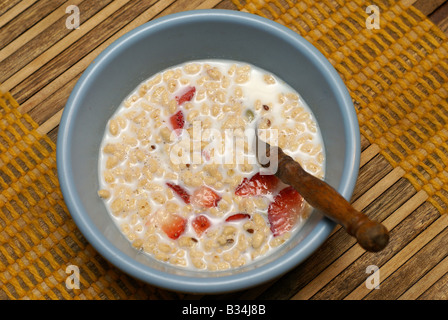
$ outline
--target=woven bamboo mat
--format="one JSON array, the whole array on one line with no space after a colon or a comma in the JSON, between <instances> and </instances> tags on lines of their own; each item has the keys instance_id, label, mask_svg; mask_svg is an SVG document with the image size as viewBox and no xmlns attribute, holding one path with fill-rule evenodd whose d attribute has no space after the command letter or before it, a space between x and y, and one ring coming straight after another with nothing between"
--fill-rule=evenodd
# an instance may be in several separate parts
<instances>
[{"instance_id":1,"label":"woven bamboo mat","mask_svg":"<svg viewBox=\"0 0 448 320\"><path fill-rule=\"evenodd\" d=\"M40 0L4 0L0 7L0 299L213 299L217 298L252 299L448 299L448 215L444 215L448 206L448 101L448 46L446 36L424 15L411 4L415 1L375 1L380 13L379 29L366 29L366 5L364 1L327 0L323 1L255 0L132 1L128 0ZM60 116L71 90L82 72L104 48L121 35L150 20L169 13L198 8L222 8L246 11L272 19L293 29L314 44L331 62L347 85L356 106L362 134L362 149L360 173L352 200L354 206L374 219L381 221L391 230L391 242L387 249L378 254L366 253L338 227L323 246L304 263L278 280L246 291L217 296L191 296L162 290L140 282L124 274L102 258L83 237L70 217L62 197L56 175L55 144ZM77 5L80 11L80 28L72 30L66 27L67 5ZM373 265L380 269L380 290L368 289L366 268ZM80 273L79 289L67 284L70 266L78 266Z\"/></svg>"}]
</instances>

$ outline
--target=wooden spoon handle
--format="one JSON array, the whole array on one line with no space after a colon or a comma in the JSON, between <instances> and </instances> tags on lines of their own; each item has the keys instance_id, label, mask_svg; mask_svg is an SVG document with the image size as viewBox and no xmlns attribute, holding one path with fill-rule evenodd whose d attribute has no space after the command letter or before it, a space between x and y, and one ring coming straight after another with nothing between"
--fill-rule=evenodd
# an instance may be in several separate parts
<instances>
[{"instance_id":1,"label":"wooden spoon handle","mask_svg":"<svg viewBox=\"0 0 448 320\"><path fill-rule=\"evenodd\" d=\"M359 244L367 251L376 252L381 250L388 244L389 238L389 231L381 224L371 220L365 215L353 208L348 201L329 185L323 181L306 172L300 165L289 156L284 153L280 148L274 147L269 148L278 148L278 168L275 174L283 182L292 186L298 191L311 206L322 211L325 215L345 228L348 233L356 238Z\"/></svg>"}]
</instances>

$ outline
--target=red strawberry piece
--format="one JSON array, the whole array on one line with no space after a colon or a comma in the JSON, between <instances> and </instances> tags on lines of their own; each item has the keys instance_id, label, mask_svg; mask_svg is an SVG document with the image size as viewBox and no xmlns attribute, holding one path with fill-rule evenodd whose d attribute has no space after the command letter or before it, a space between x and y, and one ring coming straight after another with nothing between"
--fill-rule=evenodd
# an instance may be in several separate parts
<instances>
[{"instance_id":1,"label":"red strawberry piece","mask_svg":"<svg viewBox=\"0 0 448 320\"><path fill-rule=\"evenodd\" d=\"M188 87L186 92L181 95L180 97L178 96L175 97L176 100L179 106L183 104L185 102L191 101L194 96L196 89L195 87Z\"/></svg>"},{"instance_id":2,"label":"red strawberry piece","mask_svg":"<svg viewBox=\"0 0 448 320\"><path fill-rule=\"evenodd\" d=\"M273 202L269 205L268 212L268 220L270 223L270 229L274 236L278 236L292 229L296 223L299 217L303 210L303 198L293 187L289 186L281 190L274 198Z\"/></svg>"},{"instance_id":3,"label":"red strawberry piece","mask_svg":"<svg viewBox=\"0 0 448 320\"><path fill-rule=\"evenodd\" d=\"M240 185L235 189L235 195L242 196L246 196L265 195L271 193L277 186L279 182L278 178L274 175L263 175L257 172L251 179L244 178Z\"/></svg>"},{"instance_id":4,"label":"red strawberry piece","mask_svg":"<svg viewBox=\"0 0 448 320\"><path fill-rule=\"evenodd\" d=\"M166 216L165 216L161 224L161 228L168 237L174 240L176 240L185 230L187 222L187 220L175 214L170 214Z\"/></svg>"},{"instance_id":5,"label":"red strawberry piece","mask_svg":"<svg viewBox=\"0 0 448 320\"><path fill-rule=\"evenodd\" d=\"M191 202L197 206L201 207L206 208L216 207L218 203L221 199L221 196L216 193L215 191L210 188L206 186L203 186L195 190L191 198Z\"/></svg>"},{"instance_id":6,"label":"red strawberry piece","mask_svg":"<svg viewBox=\"0 0 448 320\"><path fill-rule=\"evenodd\" d=\"M200 216L196 216L192 221L192 225L197 235L200 236L211 226L211 223L209 219L204 215L198 215Z\"/></svg>"},{"instance_id":7,"label":"red strawberry piece","mask_svg":"<svg viewBox=\"0 0 448 320\"><path fill-rule=\"evenodd\" d=\"M203 150L202 152L202 156L204 157L206 161L210 161L211 157L210 158L210 154L207 150Z\"/></svg>"},{"instance_id":8,"label":"red strawberry piece","mask_svg":"<svg viewBox=\"0 0 448 320\"><path fill-rule=\"evenodd\" d=\"M250 215L246 213L238 213L233 215L232 215L225 219L227 220L224 221L229 222L236 221L248 218L250 218Z\"/></svg>"},{"instance_id":9,"label":"red strawberry piece","mask_svg":"<svg viewBox=\"0 0 448 320\"><path fill-rule=\"evenodd\" d=\"M179 111L170 117L170 122L173 130L179 130L183 129L185 124L185 120L183 112L180 109Z\"/></svg>"},{"instance_id":10,"label":"red strawberry piece","mask_svg":"<svg viewBox=\"0 0 448 320\"><path fill-rule=\"evenodd\" d=\"M191 203L190 202L190 196L186 190L182 187L178 185L171 183L167 182L166 185L172 189L178 196L180 196L183 201L187 204Z\"/></svg>"}]
</instances>

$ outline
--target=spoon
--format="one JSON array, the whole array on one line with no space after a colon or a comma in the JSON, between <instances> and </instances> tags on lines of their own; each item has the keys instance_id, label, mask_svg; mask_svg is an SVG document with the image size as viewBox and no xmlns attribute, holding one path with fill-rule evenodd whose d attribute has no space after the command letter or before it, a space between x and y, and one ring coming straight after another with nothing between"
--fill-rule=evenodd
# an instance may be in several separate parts
<instances>
[{"instance_id":1,"label":"spoon","mask_svg":"<svg viewBox=\"0 0 448 320\"><path fill-rule=\"evenodd\" d=\"M310 205L315 208L320 210L324 215L340 225L346 230L348 234L356 238L361 247L367 251L374 252L380 251L386 247L389 241L389 233L385 226L380 223L371 220L364 214L358 211L341 195L333 188L329 184L305 171L300 164L284 153L281 148L272 146L260 139L257 128L256 138L257 159L263 167L272 167L272 163L266 161L277 161L276 165L277 169L274 174L283 182L295 188ZM276 155L271 158L271 154Z\"/></svg>"}]
</instances>

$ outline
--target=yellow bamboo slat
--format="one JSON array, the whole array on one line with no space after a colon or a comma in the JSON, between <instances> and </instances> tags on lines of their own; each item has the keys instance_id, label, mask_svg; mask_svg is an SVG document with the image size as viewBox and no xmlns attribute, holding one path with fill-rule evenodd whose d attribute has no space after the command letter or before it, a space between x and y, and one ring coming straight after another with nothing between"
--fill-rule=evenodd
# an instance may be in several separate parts
<instances>
[{"instance_id":1,"label":"yellow bamboo slat","mask_svg":"<svg viewBox=\"0 0 448 320\"><path fill-rule=\"evenodd\" d=\"M363 254L366 252L359 246L353 246L339 258L329 266L306 286L293 296L291 300L308 300L347 267L351 264ZM424 191L420 191L410 199L386 219L382 223L390 230L391 230L402 221L427 199L427 195Z\"/></svg>"},{"instance_id":2,"label":"yellow bamboo slat","mask_svg":"<svg viewBox=\"0 0 448 320\"><path fill-rule=\"evenodd\" d=\"M29 41L31 40L48 27L66 14L66 5L64 4L40 21L34 26L23 33L17 38L12 41L5 47L0 50L0 61L4 60ZM84 0L75 0L70 3L73 5L78 5ZM27 3L29 1L21 1Z\"/></svg>"},{"instance_id":3,"label":"yellow bamboo slat","mask_svg":"<svg viewBox=\"0 0 448 320\"><path fill-rule=\"evenodd\" d=\"M402 295L397 300L415 300L425 291L438 281L441 277L447 273L448 267L448 256L444 259L429 272L422 277L418 282L411 287Z\"/></svg>"},{"instance_id":4,"label":"yellow bamboo slat","mask_svg":"<svg viewBox=\"0 0 448 320\"><path fill-rule=\"evenodd\" d=\"M443 215L421 233L403 249L384 264L379 270L382 281L383 281L402 265L419 250L430 241L438 234L448 226L448 215ZM363 283L343 299L348 300L361 300L371 291Z\"/></svg>"},{"instance_id":5,"label":"yellow bamboo slat","mask_svg":"<svg viewBox=\"0 0 448 320\"><path fill-rule=\"evenodd\" d=\"M12 88L28 77L46 63L56 56L91 30L102 21L126 4L130 0L116 0L107 6L86 22L82 24L82 28L72 30L68 35L55 44L49 49L33 60L0 85L0 91L5 92L11 91Z\"/></svg>"},{"instance_id":6,"label":"yellow bamboo slat","mask_svg":"<svg viewBox=\"0 0 448 320\"><path fill-rule=\"evenodd\" d=\"M19 111L23 113L29 112L33 108L37 106L50 95L55 92L72 79L85 70L90 63L108 46L114 41L126 33L135 28L150 20L174 2L174 0L167 1L159 1L134 19L126 26L104 42L94 50L80 60L36 93L19 107Z\"/></svg>"},{"instance_id":7,"label":"yellow bamboo slat","mask_svg":"<svg viewBox=\"0 0 448 320\"><path fill-rule=\"evenodd\" d=\"M374 200L389 187L391 186L406 173L401 167L396 167L381 180L381 181L371 188L364 194L360 197L352 204L354 208L360 211L364 208Z\"/></svg>"},{"instance_id":8,"label":"yellow bamboo slat","mask_svg":"<svg viewBox=\"0 0 448 320\"><path fill-rule=\"evenodd\" d=\"M2 27L19 15L21 13L34 4L37 0L31 0L27 1L22 1L17 4L17 5L10 9L4 14L2 16L0 20L0 28Z\"/></svg>"},{"instance_id":9,"label":"yellow bamboo slat","mask_svg":"<svg viewBox=\"0 0 448 320\"><path fill-rule=\"evenodd\" d=\"M362 167L369 161L379 153L381 149L380 149L378 145L374 144L372 144L363 152L361 153L360 162L360 167Z\"/></svg>"}]
</instances>

